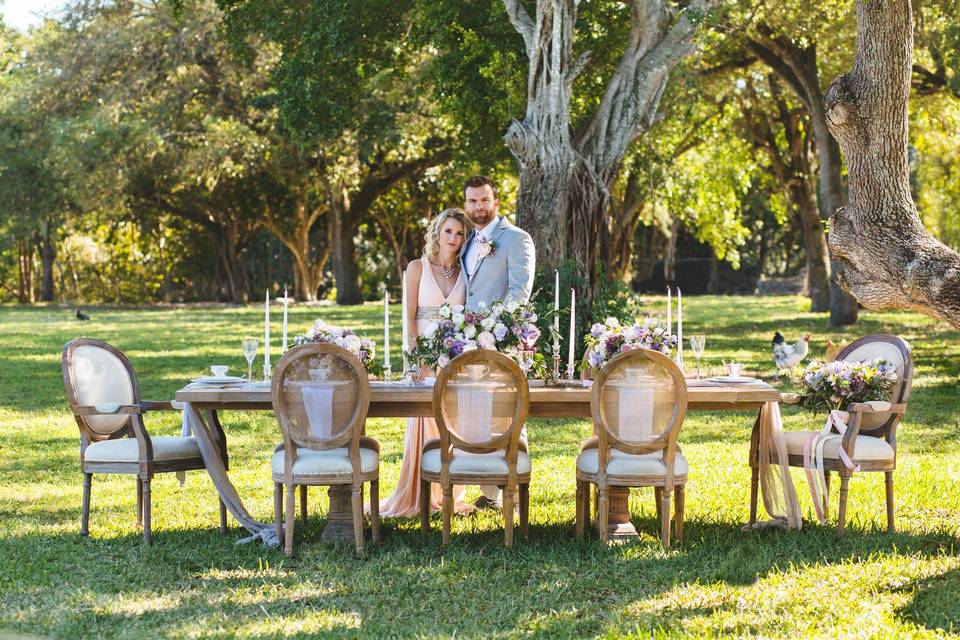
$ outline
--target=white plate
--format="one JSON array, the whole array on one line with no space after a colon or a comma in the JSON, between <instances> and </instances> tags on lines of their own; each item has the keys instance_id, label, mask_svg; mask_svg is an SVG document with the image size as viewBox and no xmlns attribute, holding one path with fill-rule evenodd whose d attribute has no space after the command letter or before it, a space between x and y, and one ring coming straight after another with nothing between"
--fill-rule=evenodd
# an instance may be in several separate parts
<instances>
[{"instance_id":1,"label":"white plate","mask_svg":"<svg viewBox=\"0 0 960 640\"><path fill-rule=\"evenodd\" d=\"M244 378L233 376L206 376L190 380L191 382L201 384L226 384L238 382L242 382Z\"/></svg>"},{"instance_id":2,"label":"white plate","mask_svg":"<svg viewBox=\"0 0 960 640\"><path fill-rule=\"evenodd\" d=\"M758 378L742 376L716 376L707 379L712 382L729 383L748 383L759 382Z\"/></svg>"}]
</instances>

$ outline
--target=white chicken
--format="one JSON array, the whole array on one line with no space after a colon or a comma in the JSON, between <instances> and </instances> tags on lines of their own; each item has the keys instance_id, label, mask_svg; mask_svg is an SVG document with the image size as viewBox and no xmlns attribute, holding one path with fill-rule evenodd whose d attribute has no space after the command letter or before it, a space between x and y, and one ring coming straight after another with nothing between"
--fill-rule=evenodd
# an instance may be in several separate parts
<instances>
[{"instance_id":1,"label":"white chicken","mask_svg":"<svg viewBox=\"0 0 960 640\"><path fill-rule=\"evenodd\" d=\"M802 362L808 354L810 334L805 334L793 344L787 344L783 335L777 331L772 341L772 350L774 361L778 369L790 369Z\"/></svg>"}]
</instances>

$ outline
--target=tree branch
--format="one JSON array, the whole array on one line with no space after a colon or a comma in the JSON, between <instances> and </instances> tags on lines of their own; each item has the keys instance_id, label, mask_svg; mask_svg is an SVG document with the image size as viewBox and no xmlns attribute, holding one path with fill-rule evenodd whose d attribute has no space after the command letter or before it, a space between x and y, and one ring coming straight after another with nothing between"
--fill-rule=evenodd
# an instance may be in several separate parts
<instances>
[{"instance_id":1,"label":"tree branch","mask_svg":"<svg viewBox=\"0 0 960 640\"><path fill-rule=\"evenodd\" d=\"M517 32L520 34L524 41L528 59L532 62L534 58L534 35L535 27L533 21L522 5L520 0L504 0L504 5L511 23Z\"/></svg>"}]
</instances>

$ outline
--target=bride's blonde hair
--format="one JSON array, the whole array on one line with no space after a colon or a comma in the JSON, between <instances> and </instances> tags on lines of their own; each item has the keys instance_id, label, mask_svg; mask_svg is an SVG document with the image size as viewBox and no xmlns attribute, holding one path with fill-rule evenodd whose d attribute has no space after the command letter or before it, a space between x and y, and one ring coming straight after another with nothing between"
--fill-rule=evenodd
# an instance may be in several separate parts
<instances>
[{"instance_id":1,"label":"bride's blonde hair","mask_svg":"<svg viewBox=\"0 0 960 640\"><path fill-rule=\"evenodd\" d=\"M439 234L444 224L449 218L460 222L464 229L464 241L460 248L461 253L462 252L467 239L475 226L463 210L458 208L448 208L436 215L430 222L427 228L425 235L424 255L431 261L435 261L439 253ZM459 259L459 251L456 257Z\"/></svg>"}]
</instances>

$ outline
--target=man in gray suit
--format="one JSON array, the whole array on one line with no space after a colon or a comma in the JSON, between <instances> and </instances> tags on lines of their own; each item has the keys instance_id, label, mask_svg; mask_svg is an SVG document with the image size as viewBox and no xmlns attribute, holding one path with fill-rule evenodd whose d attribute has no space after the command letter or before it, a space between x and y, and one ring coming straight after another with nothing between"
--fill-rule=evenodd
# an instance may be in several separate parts
<instances>
[{"instance_id":1,"label":"man in gray suit","mask_svg":"<svg viewBox=\"0 0 960 640\"><path fill-rule=\"evenodd\" d=\"M464 191L465 211L476 226L475 230L467 240L464 249L461 253L462 269L467 278L467 295L466 306L474 311L482 301L488 305L497 300L505 302L509 299L522 303L528 302L533 288L535 265L535 251L532 239L528 233L511 224L506 218L498 215L499 202L493 181L485 176L475 176L467 180Z\"/></svg>"},{"instance_id":2,"label":"man in gray suit","mask_svg":"<svg viewBox=\"0 0 960 640\"><path fill-rule=\"evenodd\" d=\"M535 267L535 249L531 236L498 214L499 201L493 180L485 176L475 176L468 179L464 187L465 211L475 225L475 230L467 240L461 255L461 267L467 278L466 307L475 311L482 302L489 306L492 302L512 300L522 303L528 302L533 289ZM474 504L479 508L499 508L501 504L500 489L495 486L481 486L482 495ZM526 441L525 432L521 438Z\"/></svg>"}]
</instances>

